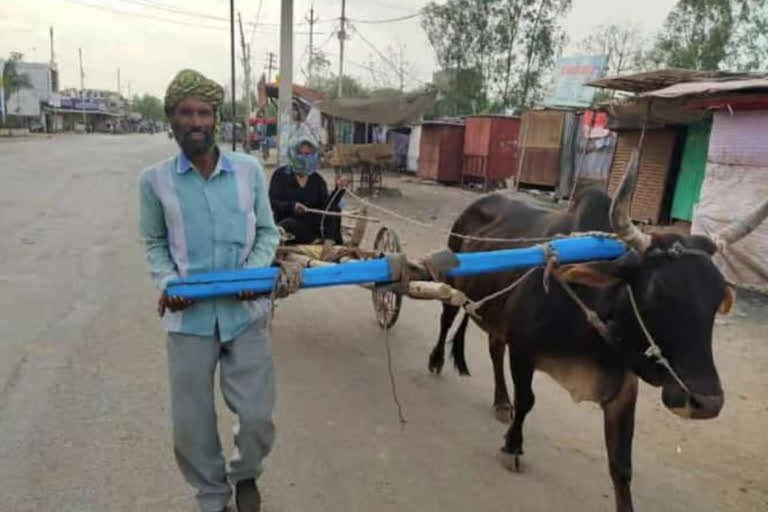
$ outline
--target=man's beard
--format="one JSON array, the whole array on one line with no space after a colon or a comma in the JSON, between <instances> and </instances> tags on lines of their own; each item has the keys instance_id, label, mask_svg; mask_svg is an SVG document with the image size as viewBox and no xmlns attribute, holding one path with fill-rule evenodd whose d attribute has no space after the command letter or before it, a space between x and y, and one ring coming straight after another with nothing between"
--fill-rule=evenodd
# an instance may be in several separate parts
<instances>
[{"instance_id":1,"label":"man's beard","mask_svg":"<svg viewBox=\"0 0 768 512\"><path fill-rule=\"evenodd\" d=\"M189 159L203 154L212 148L214 143L213 130L194 129L184 132L179 128L174 126L173 130L175 138L182 151ZM189 136L194 133L202 133L204 137L199 140L194 140Z\"/></svg>"}]
</instances>

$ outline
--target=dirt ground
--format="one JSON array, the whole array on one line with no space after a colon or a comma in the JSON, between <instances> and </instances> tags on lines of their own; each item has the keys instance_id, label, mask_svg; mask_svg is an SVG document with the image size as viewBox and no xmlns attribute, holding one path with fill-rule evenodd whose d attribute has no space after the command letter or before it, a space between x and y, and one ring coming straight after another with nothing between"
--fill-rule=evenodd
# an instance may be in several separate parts
<instances>
[{"instance_id":1,"label":"dirt ground","mask_svg":"<svg viewBox=\"0 0 768 512\"><path fill-rule=\"evenodd\" d=\"M726 408L717 420L705 422L683 421L667 412L661 404L659 392L643 384L638 414L635 452L644 451L644 444L651 444L661 451L657 463L682 470L692 482L700 475L699 485L720 487L723 503L716 510L768 510L768 437L764 433L768 418L768 308L768 296L740 289L735 307L730 314L716 318L715 339L716 359L726 393ZM382 193L374 202L409 218L434 225L436 229L427 229L383 213L375 213L400 234L405 251L411 254L422 254L444 245L447 231L462 209L482 195L477 192L427 182L411 176L391 176L385 180L385 186L395 189L395 194ZM510 195L546 208L564 208L545 197L501 190L497 193ZM654 228L659 231L687 232L688 226L675 225ZM477 339L482 339L482 333L473 325ZM565 403L564 407L590 407ZM636 471L643 471L635 462Z\"/></svg>"},{"instance_id":2,"label":"dirt ground","mask_svg":"<svg viewBox=\"0 0 768 512\"><path fill-rule=\"evenodd\" d=\"M193 496L175 468L170 437L165 338L154 312L156 293L148 278L136 230L138 170L175 152L173 143L161 135L37 137L0 142L0 264L0 512L195 511ZM574 405L568 394L543 374L535 377L536 406L527 421L523 474L504 471L495 459L505 428L491 415L492 377L485 336L474 326L468 330L468 361L474 376L460 379L447 364L442 377L429 375L426 361L437 336L439 304L406 300L399 321L389 334L393 367L408 423L401 428L390 392L384 335L375 322L369 292L352 286L302 292L279 303L272 329L278 393L276 416L278 439L262 480L266 512L347 511L613 511L613 497L605 459L601 413L597 405ZM768 358L766 300L756 295L741 294L732 314L717 320L715 339L716 360L726 392L726 406L717 420L685 422L662 408L659 390L641 385L634 449L633 489L637 511L759 511L768 509L768 435ZM384 194L374 202L436 227L424 228L370 211L398 233L408 254L415 257L445 245L444 230L479 193L388 176L384 183L400 194ZM220 429L226 452L231 451L232 416L220 401ZM370 246L376 229L371 225L364 245Z\"/></svg>"}]
</instances>

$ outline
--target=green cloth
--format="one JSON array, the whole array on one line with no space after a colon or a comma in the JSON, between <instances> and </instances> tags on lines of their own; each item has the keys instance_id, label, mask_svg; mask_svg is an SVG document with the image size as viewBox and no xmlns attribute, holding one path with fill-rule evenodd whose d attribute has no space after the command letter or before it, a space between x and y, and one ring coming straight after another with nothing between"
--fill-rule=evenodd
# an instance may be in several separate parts
<instances>
[{"instance_id":1,"label":"green cloth","mask_svg":"<svg viewBox=\"0 0 768 512\"><path fill-rule=\"evenodd\" d=\"M695 207L698 203L702 186L706 173L708 149L711 127L711 122L707 120L689 125L682 157L679 174L674 192L671 213L671 218L692 222Z\"/></svg>"},{"instance_id":2,"label":"green cloth","mask_svg":"<svg viewBox=\"0 0 768 512\"><path fill-rule=\"evenodd\" d=\"M224 100L224 89L217 83L207 78L199 72L189 69L184 69L177 74L168 86L165 97L164 103L166 113L170 112L179 102L188 97L196 97L212 105L213 108L218 111Z\"/></svg>"}]
</instances>

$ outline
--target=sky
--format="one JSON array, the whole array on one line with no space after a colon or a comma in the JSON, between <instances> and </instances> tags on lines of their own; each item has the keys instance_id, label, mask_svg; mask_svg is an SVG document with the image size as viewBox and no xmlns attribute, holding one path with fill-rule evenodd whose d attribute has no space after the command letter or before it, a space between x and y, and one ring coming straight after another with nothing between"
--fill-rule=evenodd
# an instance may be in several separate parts
<instances>
[{"instance_id":1,"label":"sky","mask_svg":"<svg viewBox=\"0 0 768 512\"><path fill-rule=\"evenodd\" d=\"M116 90L119 67L122 94L150 93L162 97L168 83L179 69L191 67L222 83L229 83L229 0L0 0L0 59L12 51L23 52L27 61L43 62L50 59L49 27L54 26L54 53L59 67L61 88L80 87L78 48L82 49L85 87ZM406 87L416 87L430 81L433 71L437 70L436 59L417 17L382 23L368 23L413 15L428 2L421 0L346 0L346 16L353 21L345 47L345 72L369 85L395 85L396 56L401 52L407 65ZM577 53L577 43L597 25L605 23L634 23L651 32L659 28L676 0L573 0L572 8L563 21L570 42L565 54ZM338 68L339 42L335 36L341 12L341 0L294 0L294 83L304 83L309 40L307 18L313 4L317 20L313 46L325 52L335 74ZM257 77L263 72L270 52L279 53L280 0L235 0L235 10L242 13L246 41L251 43L252 67ZM240 40L238 32L236 41L238 60ZM239 60L236 74L243 75Z\"/></svg>"}]
</instances>

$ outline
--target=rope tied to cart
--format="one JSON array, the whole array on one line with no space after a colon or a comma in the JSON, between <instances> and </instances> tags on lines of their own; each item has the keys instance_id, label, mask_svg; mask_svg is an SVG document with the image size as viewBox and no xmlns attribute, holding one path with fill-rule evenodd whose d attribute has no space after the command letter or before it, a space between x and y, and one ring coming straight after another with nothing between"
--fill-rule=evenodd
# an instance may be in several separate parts
<instances>
[{"instance_id":1,"label":"rope tied to cart","mask_svg":"<svg viewBox=\"0 0 768 512\"><path fill-rule=\"evenodd\" d=\"M426 223L399 213L395 211L371 202L363 198L348 189L347 194L357 201L364 205L401 220L412 225L433 231L437 231L448 236L464 240L488 242L526 244L524 243L534 244L542 243L560 239L578 237L591 236L608 239L618 239L618 236L614 233L602 231L595 231L575 232L568 234L559 234L541 237L518 237L514 238L496 237L488 237L469 235L442 228L434 224Z\"/></svg>"}]
</instances>

